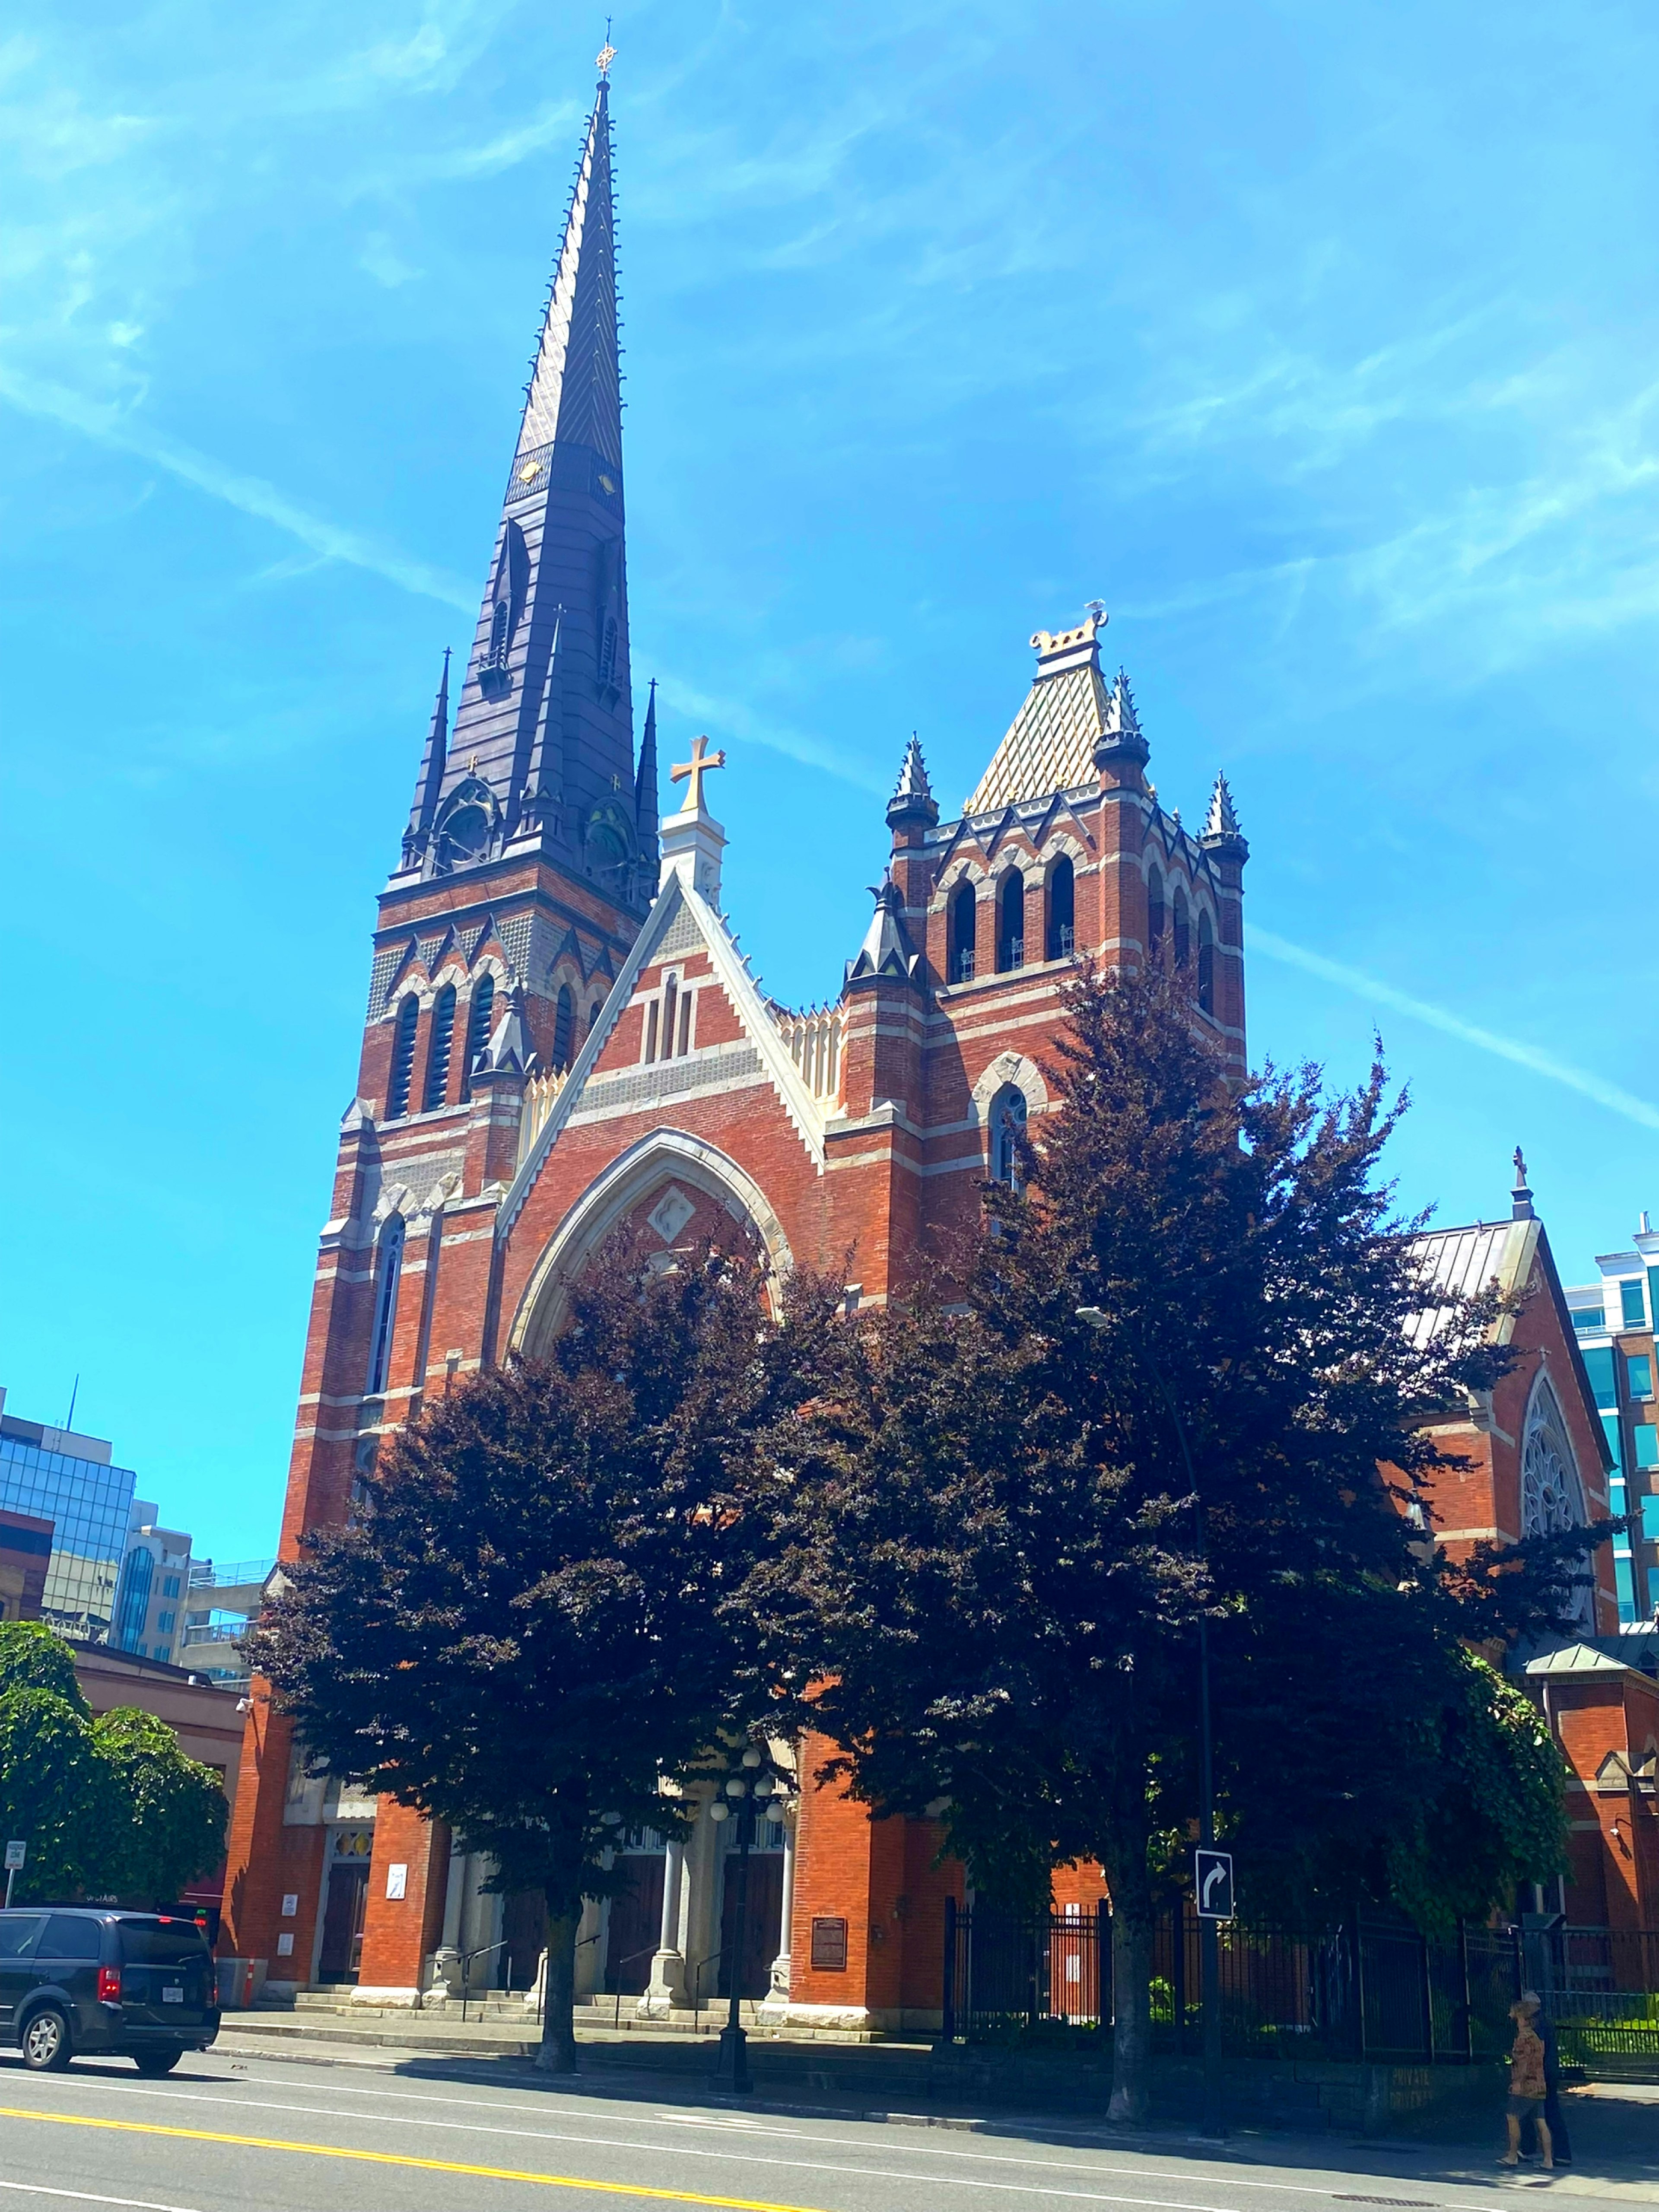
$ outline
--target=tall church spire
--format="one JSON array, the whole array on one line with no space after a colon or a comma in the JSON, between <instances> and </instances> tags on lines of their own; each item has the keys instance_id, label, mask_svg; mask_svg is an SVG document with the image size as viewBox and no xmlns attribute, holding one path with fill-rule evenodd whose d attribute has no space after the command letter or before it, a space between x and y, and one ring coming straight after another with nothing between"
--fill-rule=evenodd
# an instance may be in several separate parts
<instances>
[{"instance_id":1,"label":"tall church spire","mask_svg":"<svg viewBox=\"0 0 1659 2212\"><path fill-rule=\"evenodd\" d=\"M541 854L627 907L638 904L649 872L641 868L635 817L626 582L611 141L606 76L601 76L586 128L507 481L472 651L459 684L455 725L436 802L401 872L448 873L512 854Z\"/></svg>"}]
</instances>

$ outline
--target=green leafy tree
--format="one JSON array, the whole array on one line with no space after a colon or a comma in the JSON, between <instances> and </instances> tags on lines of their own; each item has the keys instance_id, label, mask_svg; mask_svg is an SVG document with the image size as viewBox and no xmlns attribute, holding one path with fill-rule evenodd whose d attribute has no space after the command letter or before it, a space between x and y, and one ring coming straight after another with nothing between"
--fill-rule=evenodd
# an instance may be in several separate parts
<instances>
[{"instance_id":1,"label":"green leafy tree","mask_svg":"<svg viewBox=\"0 0 1659 2212\"><path fill-rule=\"evenodd\" d=\"M1425 1917L1492 1900L1517 1864L1545 1871L1560 1849L1559 1773L1484 1678L1477 1695L1458 1635L1465 1623L1406 1514L1439 1460L1426 1419L1502 1370L1489 1299L1445 1299L1434 1330L1415 1327L1424 1289L1377 1168L1396 1119L1380 1065L1357 1094L1327 1099L1312 1068L1231 1089L1192 1015L1188 978L1158 969L1135 978L1087 978L1073 990L1055 1079L1063 1105L1027 1146L1024 1188L988 1190L987 1234L955 1276L847 1336L841 1375L794 1425L777 1555L757 1568L753 1594L775 1663L799 1650L817 1680L806 1705L836 1742L853 1790L883 1811L936 1812L982 1893L1025 1905L1046 1899L1053 1864L1090 1855L1103 1863L1112 1892L1116 2002L1114 2113L1144 2117L1153 1913L1182 1869L1197 1811L1198 1626L1207 1626L1222 1832L1242 1856L1247 1902L1311 1917L1403 1879Z\"/></svg>"},{"instance_id":2,"label":"green leafy tree","mask_svg":"<svg viewBox=\"0 0 1659 2212\"><path fill-rule=\"evenodd\" d=\"M28 1842L28 1858L13 1894L17 1902L92 1894L148 1904L171 1903L187 1882L211 1871L223 1855L228 1807L218 1776L182 1753L174 1731L156 1717L127 1707L94 1718L76 1677L73 1651L66 1641L40 1622L0 1622L0 1831Z\"/></svg>"},{"instance_id":3,"label":"green leafy tree","mask_svg":"<svg viewBox=\"0 0 1659 2212\"><path fill-rule=\"evenodd\" d=\"M368 1484L369 1508L359 1526L314 1537L248 1646L314 1757L442 1821L497 1863L497 1891L542 1890L550 1924L543 2066L572 2072L574 1940L583 1899L609 1893L621 1877L602 1862L620 1826L672 1820L660 1781L684 1778L719 1734L744 1722L743 1625L729 1601L752 1567L767 1516L754 1511L757 1440L800 1397L831 1314L828 1293L798 1288L787 1326L766 1319L763 1273L750 1256L704 1249L664 1273L641 1248L613 1245L572 1289L570 1320L546 1364L515 1364L456 1385L393 1440Z\"/></svg>"},{"instance_id":4,"label":"green leafy tree","mask_svg":"<svg viewBox=\"0 0 1659 2212\"><path fill-rule=\"evenodd\" d=\"M97 1887L127 1902L161 1905L175 1901L187 1884L211 1872L224 1855L228 1806L220 1778L211 1769L184 1754L174 1730L155 1717L135 1708L116 1708L92 1723L93 1745L110 1778L110 1815L97 1856Z\"/></svg>"},{"instance_id":5,"label":"green leafy tree","mask_svg":"<svg viewBox=\"0 0 1659 2212\"><path fill-rule=\"evenodd\" d=\"M103 1843L113 1810L111 1778L94 1738L88 1706L76 1679L72 1651L64 1641L40 1622L0 1622L0 1831L27 1843L29 1856L14 1888L15 1902L73 1896L97 1882Z\"/></svg>"}]
</instances>

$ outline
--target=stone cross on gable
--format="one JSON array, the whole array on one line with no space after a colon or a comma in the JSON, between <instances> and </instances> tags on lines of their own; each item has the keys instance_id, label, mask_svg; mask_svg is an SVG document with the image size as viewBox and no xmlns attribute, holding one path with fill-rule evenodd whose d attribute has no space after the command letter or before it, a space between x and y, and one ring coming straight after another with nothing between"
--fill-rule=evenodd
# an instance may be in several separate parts
<instances>
[{"instance_id":1,"label":"stone cross on gable","mask_svg":"<svg viewBox=\"0 0 1659 2212\"><path fill-rule=\"evenodd\" d=\"M702 782L708 771L726 766L726 756L723 749L711 754L708 754L708 738L700 734L692 741L692 761L670 767L671 782L688 781L688 790L681 811L689 813L701 812L703 805Z\"/></svg>"}]
</instances>

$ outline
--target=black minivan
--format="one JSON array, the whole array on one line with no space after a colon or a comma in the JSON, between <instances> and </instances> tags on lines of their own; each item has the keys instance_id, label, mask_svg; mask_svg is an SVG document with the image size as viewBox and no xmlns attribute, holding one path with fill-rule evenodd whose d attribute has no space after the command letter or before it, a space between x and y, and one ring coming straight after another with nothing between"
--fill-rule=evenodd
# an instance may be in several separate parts
<instances>
[{"instance_id":1,"label":"black minivan","mask_svg":"<svg viewBox=\"0 0 1659 2212\"><path fill-rule=\"evenodd\" d=\"M205 2049L215 2040L220 2026L214 1963L204 1934L192 1919L97 1907L15 1907L0 1911L0 2039L21 2045L27 2067L38 2070L58 2070L75 2056L130 2055L143 2074L169 2073L187 2049Z\"/></svg>"}]
</instances>

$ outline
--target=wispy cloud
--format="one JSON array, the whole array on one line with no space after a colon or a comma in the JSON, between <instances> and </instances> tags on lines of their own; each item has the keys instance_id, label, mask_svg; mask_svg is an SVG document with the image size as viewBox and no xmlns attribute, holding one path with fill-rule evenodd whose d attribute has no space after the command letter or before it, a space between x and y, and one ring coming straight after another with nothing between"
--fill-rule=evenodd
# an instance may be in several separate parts
<instances>
[{"instance_id":1,"label":"wispy cloud","mask_svg":"<svg viewBox=\"0 0 1659 2212\"><path fill-rule=\"evenodd\" d=\"M826 744L756 712L743 702L716 697L672 675L659 679L659 691L665 704L690 719L705 723L714 735L732 734L744 743L760 746L884 798L890 786L878 773Z\"/></svg>"},{"instance_id":2,"label":"wispy cloud","mask_svg":"<svg viewBox=\"0 0 1659 2212\"><path fill-rule=\"evenodd\" d=\"M1537 1047L1468 1021L1458 1014L1283 939L1252 922L1248 928L1249 947L1328 981L1373 1005L1383 1006L1431 1026L1465 1043L1567 1087L1643 1127L1659 1130L1659 1109L1590 1072L1581 1069Z\"/></svg>"},{"instance_id":3,"label":"wispy cloud","mask_svg":"<svg viewBox=\"0 0 1659 2212\"><path fill-rule=\"evenodd\" d=\"M460 579L304 508L276 488L258 478L243 475L118 411L68 390L32 380L0 367L0 398L23 412L57 422L108 447L131 453L210 496L286 532L318 556L371 572L410 592L471 613L476 598Z\"/></svg>"}]
</instances>

